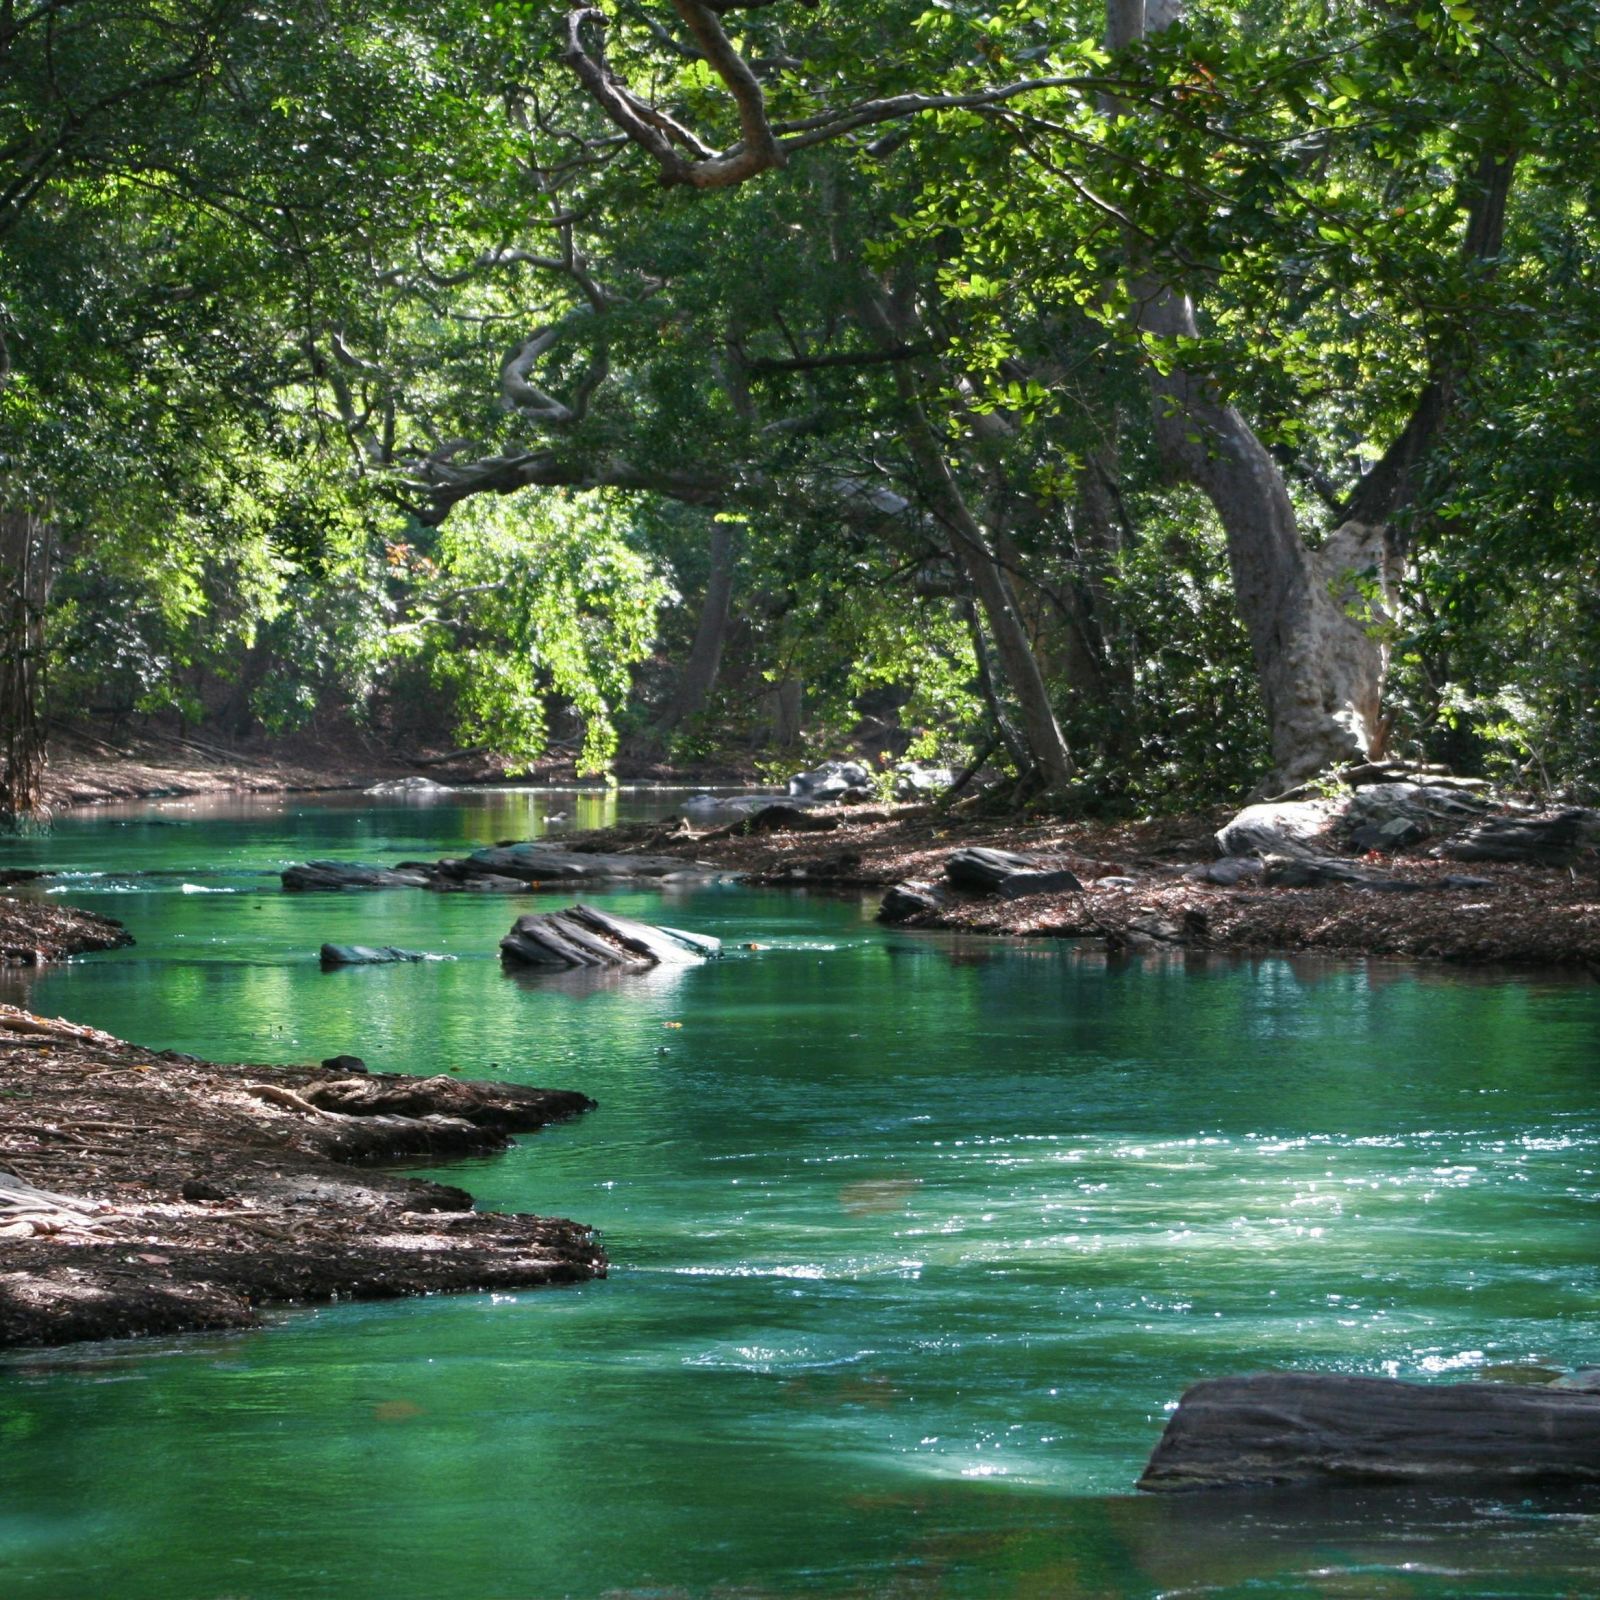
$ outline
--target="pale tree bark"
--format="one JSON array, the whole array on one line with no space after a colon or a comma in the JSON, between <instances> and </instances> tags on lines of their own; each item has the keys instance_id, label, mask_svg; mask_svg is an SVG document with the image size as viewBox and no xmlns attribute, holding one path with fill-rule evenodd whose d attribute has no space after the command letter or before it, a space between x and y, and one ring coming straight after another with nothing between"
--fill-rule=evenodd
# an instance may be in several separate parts
<instances>
[{"instance_id":1,"label":"pale tree bark","mask_svg":"<svg viewBox=\"0 0 1600 1600\"><path fill-rule=\"evenodd\" d=\"M1416 490L1422 465L1448 414L1458 374L1444 363L1434 367L1407 427L1349 503L1333 533L1315 549L1304 540L1280 469L1238 410L1220 399L1210 381L1179 369L1149 370L1157 443L1164 458L1207 495L1224 527L1236 603L1247 628L1265 703L1276 782L1293 783L1346 760L1382 755L1388 727L1381 705L1390 660L1386 625L1394 610L1404 554L1392 521ZM1483 263L1498 254L1514 157L1488 152L1475 175L1465 248L1469 258ZM1134 287L1139 329L1167 340L1198 335L1192 298L1149 273L1136 273ZM1184 0L1107 0L1107 44L1113 52L1166 29L1181 15Z\"/></svg>"},{"instance_id":2,"label":"pale tree bark","mask_svg":"<svg viewBox=\"0 0 1600 1600\"><path fill-rule=\"evenodd\" d=\"M45 738L40 704L45 652L45 625L53 574L55 537L53 523L36 509L0 509L0 827L15 827L49 818L44 802Z\"/></svg>"}]
</instances>

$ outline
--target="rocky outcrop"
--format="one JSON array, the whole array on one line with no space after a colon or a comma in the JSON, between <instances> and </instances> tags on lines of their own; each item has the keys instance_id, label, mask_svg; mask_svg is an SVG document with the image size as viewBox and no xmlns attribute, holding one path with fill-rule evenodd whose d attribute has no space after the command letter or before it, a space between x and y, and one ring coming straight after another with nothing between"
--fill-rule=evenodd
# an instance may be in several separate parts
<instances>
[{"instance_id":1,"label":"rocky outcrop","mask_svg":"<svg viewBox=\"0 0 1600 1600\"><path fill-rule=\"evenodd\" d=\"M720 953L720 940L619 917L589 906L575 905L565 911L520 917L499 945L504 959L515 964L556 969L594 968L643 971L660 966L683 966L696 964Z\"/></svg>"},{"instance_id":2,"label":"rocky outcrop","mask_svg":"<svg viewBox=\"0 0 1600 1600\"><path fill-rule=\"evenodd\" d=\"M1407 878L1395 877L1353 861L1327 857L1267 855L1263 859L1262 881L1269 888L1294 888L1350 887L1381 892L1412 893L1433 890L1491 890L1496 887L1492 879L1452 874Z\"/></svg>"},{"instance_id":3,"label":"rocky outcrop","mask_svg":"<svg viewBox=\"0 0 1600 1600\"><path fill-rule=\"evenodd\" d=\"M1459 860L1521 862L1556 866L1571 865L1585 848L1600 845L1600 812L1576 808L1539 816L1489 817L1457 838L1449 840L1434 850L1433 855Z\"/></svg>"},{"instance_id":4,"label":"rocky outcrop","mask_svg":"<svg viewBox=\"0 0 1600 1600\"><path fill-rule=\"evenodd\" d=\"M1139 1482L1140 1489L1161 1491L1338 1480L1393 1480L1411 1483L1472 1479L1600 1481L1600 1394L1579 1390L1481 1382L1434 1386L1345 1375L1298 1373L1225 1378L1199 1383L1184 1393Z\"/></svg>"},{"instance_id":5,"label":"rocky outcrop","mask_svg":"<svg viewBox=\"0 0 1600 1600\"><path fill-rule=\"evenodd\" d=\"M320 949L320 961L324 968L364 965L380 965L438 960L445 958L391 946L378 947L324 943Z\"/></svg>"}]
</instances>

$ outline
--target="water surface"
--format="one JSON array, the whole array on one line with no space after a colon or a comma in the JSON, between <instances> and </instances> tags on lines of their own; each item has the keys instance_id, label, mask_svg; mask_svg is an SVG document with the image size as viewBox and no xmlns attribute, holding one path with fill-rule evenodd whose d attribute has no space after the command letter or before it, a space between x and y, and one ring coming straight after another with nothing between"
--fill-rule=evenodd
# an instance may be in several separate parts
<instances>
[{"instance_id":1,"label":"water surface","mask_svg":"<svg viewBox=\"0 0 1600 1600\"><path fill-rule=\"evenodd\" d=\"M1340 1495L1152 1498L1128 1492L1178 1392L1197 1377L1275 1366L1464 1381L1498 1363L1596 1361L1599 1000L1592 986L1475 979L1384 964L1159 961L1113 965L1074 949L883 932L858 900L708 888L604 895L604 905L724 937L728 959L684 974L601 981L506 976L493 949L522 901L401 890L351 896L281 894L275 871L310 854L386 860L534 833L572 798L530 794L388 807L308 801L146 808L63 822L50 840L6 845L2 864L72 865L71 899L124 917L140 944L6 984L4 996L162 1046L225 1058L288 1062L353 1050L379 1069L468 1072L586 1090L601 1110L496 1157L444 1169L488 1206L563 1212L603 1229L614 1276L583 1288L277 1313L266 1331L13 1356L0 1370L0 1595L24 1597L391 1597L1587 1594L1600 1590L1600 1504L1592 1497ZM451 959L415 966L320 972L322 940L410 945ZM642 795L620 803L665 811L676 797Z\"/></svg>"}]
</instances>

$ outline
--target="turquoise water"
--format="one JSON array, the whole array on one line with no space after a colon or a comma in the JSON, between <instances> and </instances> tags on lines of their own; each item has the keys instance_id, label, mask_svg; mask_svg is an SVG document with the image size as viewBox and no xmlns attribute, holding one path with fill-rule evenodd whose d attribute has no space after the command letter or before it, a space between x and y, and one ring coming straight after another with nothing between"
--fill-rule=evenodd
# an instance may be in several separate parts
<instances>
[{"instance_id":1,"label":"turquoise water","mask_svg":"<svg viewBox=\"0 0 1600 1600\"><path fill-rule=\"evenodd\" d=\"M400 890L357 896L281 894L277 868L314 854L385 861L534 833L573 797L526 794L380 808L353 801L145 807L60 822L53 838L0 846L0 864L71 866L68 899L126 919L139 945L0 984L0 995L161 1046L225 1058L292 1061L354 1050L379 1069L472 1072L588 1091L601 1109L496 1157L444 1169L488 1206L562 1212L603 1230L614 1275L581 1289L279 1312L264 1331L15 1355L0 1363L0 1596L179 1600L710 1596L1585 1595L1600 1592L1600 1497L1364 1494L1138 1497L1129 1491L1176 1395L1195 1378L1275 1366L1465 1380L1495 1363L1600 1361L1600 1253L1596 1247L1600 993L1591 985L1479 979L1379 963L1107 962L1083 951L879 931L867 902L734 888L605 895L604 905L724 937L727 959L683 974L601 981L507 976L493 952L522 901ZM320 972L315 951L327 940L408 945L451 959L415 966ZM672 809L674 796L641 794L610 802L636 814Z\"/></svg>"}]
</instances>

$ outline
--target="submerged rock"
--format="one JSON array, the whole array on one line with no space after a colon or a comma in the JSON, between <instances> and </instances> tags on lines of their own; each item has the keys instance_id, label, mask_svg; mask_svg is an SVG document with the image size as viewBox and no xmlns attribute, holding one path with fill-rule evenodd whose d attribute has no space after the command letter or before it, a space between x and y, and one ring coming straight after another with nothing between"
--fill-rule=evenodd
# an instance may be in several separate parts
<instances>
[{"instance_id":1,"label":"submerged rock","mask_svg":"<svg viewBox=\"0 0 1600 1600\"><path fill-rule=\"evenodd\" d=\"M420 962L444 958L391 946L378 947L324 943L320 949L320 961L325 968L332 967Z\"/></svg>"},{"instance_id":2,"label":"submerged rock","mask_svg":"<svg viewBox=\"0 0 1600 1600\"><path fill-rule=\"evenodd\" d=\"M1140 1489L1163 1491L1345 1479L1432 1482L1465 1479L1600 1481L1600 1394L1580 1390L1493 1383L1430 1385L1336 1374L1288 1373L1226 1378L1197 1383L1183 1395L1139 1482Z\"/></svg>"},{"instance_id":3,"label":"submerged rock","mask_svg":"<svg viewBox=\"0 0 1600 1600\"><path fill-rule=\"evenodd\" d=\"M361 889L391 887L425 887L430 880L423 871L412 869L390 869L357 862L316 860L287 868L280 874L283 888L294 891Z\"/></svg>"},{"instance_id":4,"label":"submerged rock","mask_svg":"<svg viewBox=\"0 0 1600 1600\"><path fill-rule=\"evenodd\" d=\"M682 879L703 876L708 869L676 857L564 850L533 841L477 850L465 859L441 860L433 870L441 877L462 882L484 875L516 880L525 886L546 883Z\"/></svg>"},{"instance_id":5,"label":"submerged rock","mask_svg":"<svg viewBox=\"0 0 1600 1600\"><path fill-rule=\"evenodd\" d=\"M645 970L660 966L693 965L720 954L720 940L639 922L576 904L564 911L520 917L500 944L503 958L519 964L557 969L602 968Z\"/></svg>"}]
</instances>

